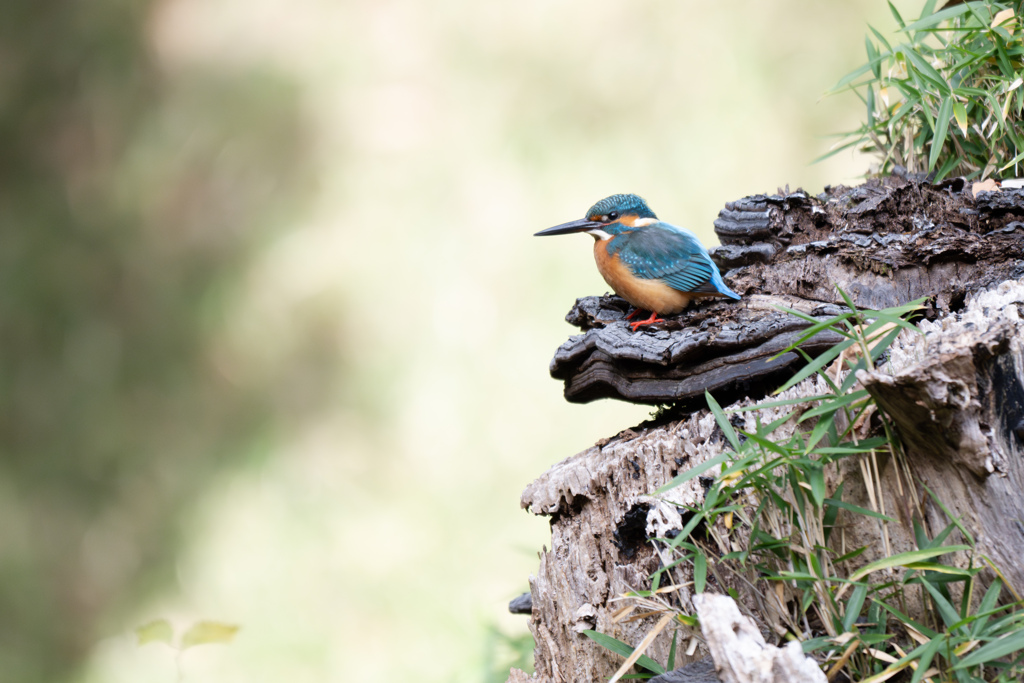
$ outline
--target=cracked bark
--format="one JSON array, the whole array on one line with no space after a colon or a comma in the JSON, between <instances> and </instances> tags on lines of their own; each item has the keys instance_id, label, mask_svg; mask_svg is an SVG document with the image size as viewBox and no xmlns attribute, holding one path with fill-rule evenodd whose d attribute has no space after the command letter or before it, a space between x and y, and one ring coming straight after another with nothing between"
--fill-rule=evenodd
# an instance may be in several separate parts
<instances>
[{"instance_id":1,"label":"cracked bark","mask_svg":"<svg viewBox=\"0 0 1024 683\"><path fill-rule=\"evenodd\" d=\"M898 490L885 457L879 463L886 507L901 521L891 529L893 553L914 548L909 516L918 504L933 534L949 522L920 486L927 486L957 514L978 542L980 551L993 558L1017 590L1024 588L1024 519L1022 451L1024 432L1024 192L983 193L975 200L959 178L939 185L893 180L850 188L833 188L814 198L802 192L750 197L728 204L714 224L723 245L712 250L729 286L745 296L742 302L700 304L644 332L630 334L623 320L629 307L616 296L580 298L566 319L583 331L560 346L551 364L551 376L564 381L566 399L581 402L608 397L644 403L675 403L673 416L627 430L555 465L525 489L521 505L551 519L552 539L531 582L531 629L537 641L534 677L513 671L510 681L599 681L611 675L622 661L580 633L592 628L635 645L658 619L613 623L614 599L627 591L646 588L660 560L646 539L678 531L685 522L676 504L699 505L704 489L698 477L657 500L648 495L677 474L720 453L725 438L703 406L706 387L724 404L759 402L801 363L793 353L774 358L807 324L774 308L778 303L823 319L841 311L837 283L863 308L882 308L929 296L925 337L903 334L892 347L886 372L864 373L860 381L894 418L918 482L913 490ZM710 576L709 590L741 589L741 606L768 636L772 611L741 585L720 585ZM829 486L844 478L844 499L867 506L867 495L856 469L830 472ZM693 646L682 664L708 655L695 634L679 632L680 653ZM647 654L664 663L674 634L666 630L654 642ZM851 518L846 534L850 547L877 531ZM792 397L822 394L820 380L807 380L785 394ZM806 348L812 355L836 342L835 338L819 334ZM734 417L741 428L752 429L755 413ZM682 589L679 603L692 612L691 595ZM882 555L876 546L861 558L865 563ZM779 414L765 408L763 422ZM783 436L796 426L783 425Z\"/></svg>"}]
</instances>

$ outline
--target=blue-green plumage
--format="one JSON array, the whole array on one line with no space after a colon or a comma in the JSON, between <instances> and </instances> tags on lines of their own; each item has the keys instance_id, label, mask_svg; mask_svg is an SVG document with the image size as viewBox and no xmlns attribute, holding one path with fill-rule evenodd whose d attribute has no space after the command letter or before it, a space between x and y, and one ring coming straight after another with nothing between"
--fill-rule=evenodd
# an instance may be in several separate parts
<instances>
[{"instance_id":1,"label":"blue-green plumage","mask_svg":"<svg viewBox=\"0 0 1024 683\"><path fill-rule=\"evenodd\" d=\"M632 194L618 194L606 198L591 206L584 219L569 222L535 233L542 236L585 231L596 238L595 257L599 271L616 292L638 308L652 312L651 318L633 326L655 322L657 313L675 313L686 307L692 298L704 296L718 296L736 299L742 298L727 287L707 250L693 233L685 229L660 221L642 198Z\"/></svg>"}]
</instances>

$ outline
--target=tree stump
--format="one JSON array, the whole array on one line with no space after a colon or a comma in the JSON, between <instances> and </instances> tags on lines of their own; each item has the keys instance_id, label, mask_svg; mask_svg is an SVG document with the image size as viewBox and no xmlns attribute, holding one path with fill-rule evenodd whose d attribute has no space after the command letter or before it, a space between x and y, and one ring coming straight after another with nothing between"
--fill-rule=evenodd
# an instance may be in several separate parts
<instances>
[{"instance_id":1,"label":"tree stump","mask_svg":"<svg viewBox=\"0 0 1024 683\"><path fill-rule=\"evenodd\" d=\"M920 508L933 534L949 522L919 486L926 485L962 519L983 552L996 561L1013 587L1024 590L1024 464L1024 221L1024 193L1015 191L974 194L961 178L937 185L892 177L853 188L830 188L815 198L801 191L749 197L727 205L714 224L723 246L711 250L728 283L744 300L698 305L634 335L624 322L628 304L614 296L580 298L566 319L582 330L556 350L550 374L564 382L566 400L582 402L609 397L642 403L675 405L660 418L625 431L555 465L523 491L522 506L551 519L552 539L531 582L531 630L536 640L534 676L513 672L510 681L566 682L603 680L615 672L622 660L581 634L591 628L635 645L653 628L654 617L629 623L612 621L618 595L646 587L661 561L648 539L676 534L685 523L676 504L699 505L705 487L697 477L657 500L649 495L679 473L721 453L727 442L704 405L705 388L723 404L761 402L803 362L795 353L776 357L809 324L776 308L779 304L824 319L844 309L836 284L861 308L885 308L928 296L924 337L905 333L892 345L887 369L857 377L895 421L916 479L914 490L900 490L887 475L892 463L880 461L884 503L900 523L891 541L893 553L913 548L911 517ZM664 663L673 637L681 637L679 664L706 657L695 634L664 631L646 653ZM865 500L866 491L855 469L830 473L830 487L841 476L845 480L844 499ZM768 636L773 616L753 598L742 605ZM824 393L814 377L786 391L784 398ZM834 336L813 337L806 350L813 355L838 341ZM754 412L732 417L742 429L754 428ZM682 588L679 601L690 612L692 595ZM844 534L868 538L873 531L850 528ZM876 547L863 556L864 563L882 555ZM763 422L781 414L765 409Z\"/></svg>"}]
</instances>

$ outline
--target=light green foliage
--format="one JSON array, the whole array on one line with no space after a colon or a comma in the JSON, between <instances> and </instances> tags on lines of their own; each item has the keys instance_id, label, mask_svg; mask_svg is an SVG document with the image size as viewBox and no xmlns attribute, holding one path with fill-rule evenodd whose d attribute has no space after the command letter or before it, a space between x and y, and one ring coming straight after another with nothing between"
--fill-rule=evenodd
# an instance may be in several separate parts
<instances>
[{"instance_id":1,"label":"light green foliage","mask_svg":"<svg viewBox=\"0 0 1024 683\"><path fill-rule=\"evenodd\" d=\"M154 642L162 642L175 651L175 664L178 682L184 680L181 658L185 650L198 645L217 644L227 644L233 641L241 626L226 623L206 620L196 622L183 632L179 641L175 644L174 629L167 619L157 619L134 629L140 646Z\"/></svg>"},{"instance_id":2,"label":"light green foliage","mask_svg":"<svg viewBox=\"0 0 1024 683\"><path fill-rule=\"evenodd\" d=\"M890 41L874 28L865 40L868 62L839 81L830 93L852 90L866 105L866 119L857 130L843 135L844 141L826 157L851 146L879 157L878 175L889 175L898 164L911 172L931 171L937 180L953 174L976 179L1014 177L1024 156L1024 138L1019 126L1024 105L1024 30L1019 3L980 1L958 4L936 11L937 0L927 0L919 19L907 24L890 2L890 7L899 27L898 40Z\"/></svg>"},{"instance_id":3,"label":"light green foliage","mask_svg":"<svg viewBox=\"0 0 1024 683\"><path fill-rule=\"evenodd\" d=\"M488 629L484 655L484 683L505 683L509 676L509 670L514 667L528 673L533 673L533 653L535 642L530 632L526 631L515 635L509 635L496 626L491 625Z\"/></svg>"},{"instance_id":4,"label":"light green foliage","mask_svg":"<svg viewBox=\"0 0 1024 683\"><path fill-rule=\"evenodd\" d=\"M845 341L812 361L781 388L780 392L817 372L830 389L825 395L762 404L742 410L795 407L768 425L758 422L753 432L737 430L710 393L706 400L729 446L724 453L682 474L657 492L662 493L708 471L719 470L700 507L688 509L689 519L677 537L654 540L664 566L653 574L651 588L632 597L649 602L658 596L661 584L682 582L671 575L675 566L686 563L693 566L694 590L701 593L711 576L720 588L738 582L755 589L772 618L835 674L843 670L851 681L884 681L902 670L909 680L976 681L1024 673L1012 656L1024 647L1024 614L1018 603L997 607L1004 582L994 581L979 602L975 595L981 558L974 550L974 540L956 519L932 539L914 518L918 550L895 554L890 551L887 524L894 521L881 509L867 509L843 500L843 482L828 491L824 469L841 459L856 458L873 501L881 501L878 459L887 456L905 491L912 485L904 457L887 419L865 390L855 390L857 370L873 368L902 329L917 330L908 320L924 300L882 311L858 311L844 292L849 311L823 322L789 310L812 324L789 351L825 328L845 336ZM880 530L875 549L884 557L858 567L853 561L869 549L866 545L838 556L832 534L843 525L838 515L865 515L877 521ZM878 413L884 436L866 436L855 427ZM943 564L941 557L966 552L968 568ZM789 437L777 435L778 428L794 419L802 426ZM663 600L663 610L674 611L679 622L693 623L693 619ZM957 530L966 543L946 544L946 539ZM622 650L601 639L590 636L615 652ZM928 615L920 622L908 613Z\"/></svg>"},{"instance_id":5,"label":"light green foliage","mask_svg":"<svg viewBox=\"0 0 1024 683\"><path fill-rule=\"evenodd\" d=\"M181 644L181 649L204 644L222 644L232 642L240 627L235 625L209 621L200 621L193 625L182 635Z\"/></svg>"},{"instance_id":6,"label":"light green foliage","mask_svg":"<svg viewBox=\"0 0 1024 683\"><path fill-rule=\"evenodd\" d=\"M169 622L165 619L158 619L138 627L135 630L139 645L143 645L153 642L162 642L171 645L173 638L173 629Z\"/></svg>"}]
</instances>

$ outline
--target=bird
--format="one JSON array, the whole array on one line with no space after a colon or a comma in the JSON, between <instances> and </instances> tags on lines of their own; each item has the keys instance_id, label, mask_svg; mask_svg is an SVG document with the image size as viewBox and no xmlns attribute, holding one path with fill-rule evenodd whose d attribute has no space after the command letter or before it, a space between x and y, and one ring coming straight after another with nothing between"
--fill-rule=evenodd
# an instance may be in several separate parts
<instances>
[{"instance_id":1,"label":"bird","mask_svg":"<svg viewBox=\"0 0 1024 683\"><path fill-rule=\"evenodd\" d=\"M742 297L726 286L717 267L695 234L686 229L659 220L644 199L634 194L615 194L598 201L586 213L584 218L565 223L537 232L534 236L546 236L585 232L595 237L594 254L598 270L610 287L636 309L626 319L631 321L642 311L650 312L650 318L629 323L634 333L640 327L665 321L658 316L680 313L694 298L723 297L738 300Z\"/></svg>"}]
</instances>

